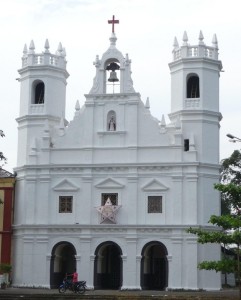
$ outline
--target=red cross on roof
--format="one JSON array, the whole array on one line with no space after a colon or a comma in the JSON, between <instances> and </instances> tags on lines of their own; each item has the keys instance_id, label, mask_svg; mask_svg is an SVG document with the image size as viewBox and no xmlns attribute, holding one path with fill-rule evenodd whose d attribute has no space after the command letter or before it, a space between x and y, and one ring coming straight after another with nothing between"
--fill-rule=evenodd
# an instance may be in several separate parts
<instances>
[{"instance_id":1,"label":"red cross on roof","mask_svg":"<svg viewBox=\"0 0 241 300\"><path fill-rule=\"evenodd\" d=\"M115 16L113 14L112 20L108 20L108 24L112 24L112 33L114 33L114 24L119 24L119 20L115 20Z\"/></svg>"}]
</instances>

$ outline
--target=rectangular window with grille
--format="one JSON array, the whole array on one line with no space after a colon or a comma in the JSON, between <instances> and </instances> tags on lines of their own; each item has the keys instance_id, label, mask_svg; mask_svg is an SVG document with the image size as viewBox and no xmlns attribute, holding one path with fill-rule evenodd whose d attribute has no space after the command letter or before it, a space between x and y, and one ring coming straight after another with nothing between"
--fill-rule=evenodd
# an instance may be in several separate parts
<instances>
[{"instance_id":1,"label":"rectangular window with grille","mask_svg":"<svg viewBox=\"0 0 241 300\"><path fill-rule=\"evenodd\" d=\"M148 196L148 213L162 213L162 196Z\"/></svg>"},{"instance_id":2,"label":"rectangular window with grille","mask_svg":"<svg viewBox=\"0 0 241 300\"><path fill-rule=\"evenodd\" d=\"M59 196L59 213L72 213L73 197L71 196Z\"/></svg>"},{"instance_id":3,"label":"rectangular window with grille","mask_svg":"<svg viewBox=\"0 0 241 300\"><path fill-rule=\"evenodd\" d=\"M118 205L118 193L102 193L101 196L101 204L102 206L105 205L106 202L108 198L111 200L112 205Z\"/></svg>"}]
</instances>

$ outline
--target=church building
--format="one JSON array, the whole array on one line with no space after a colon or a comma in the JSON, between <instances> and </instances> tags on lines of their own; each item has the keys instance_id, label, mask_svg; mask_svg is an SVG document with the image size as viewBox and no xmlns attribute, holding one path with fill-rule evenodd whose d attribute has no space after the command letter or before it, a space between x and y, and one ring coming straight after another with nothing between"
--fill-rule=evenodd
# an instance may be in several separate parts
<instances>
[{"instance_id":1,"label":"church building","mask_svg":"<svg viewBox=\"0 0 241 300\"><path fill-rule=\"evenodd\" d=\"M130 59L128 54L124 55L117 49L115 27L118 22L114 17L109 22L112 26L110 43L102 57L97 56L94 63L95 75L90 91L82 108L77 100L73 121L68 122L65 118L67 73L65 48L60 44L55 54L50 53L48 39L42 52L36 52L33 40L28 48L24 47L20 77L20 111L18 119L18 153L16 183L15 215L13 230L13 285L21 287L35 287L56 288L66 274L77 270L80 280L86 280L89 289L139 289L145 290L192 289L219 290L221 285L221 275L213 271L199 271L196 264L204 260L214 260L220 258L220 247L216 245L202 245L197 243L197 237L185 231L190 227L212 228L208 221L211 215L220 213L220 198L213 185L219 181L219 124L221 117L219 110L219 78L222 65L218 57L218 42L215 34L210 47L206 45L201 31L196 45L191 46L185 31L181 46L175 37L172 61L169 65L171 81L171 100L168 120L163 117L160 121L151 115L149 100L144 103L133 85Z\"/></svg>"}]
</instances>

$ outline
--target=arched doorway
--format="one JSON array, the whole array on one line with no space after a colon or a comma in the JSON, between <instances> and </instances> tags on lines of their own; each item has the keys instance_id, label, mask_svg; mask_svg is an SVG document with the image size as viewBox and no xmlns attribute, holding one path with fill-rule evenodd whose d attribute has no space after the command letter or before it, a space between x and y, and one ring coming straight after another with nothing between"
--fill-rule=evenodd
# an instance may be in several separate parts
<instances>
[{"instance_id":1,"label":"arched doorway","mask_svg":"<svg viewBox=\"0 0 241 300\"><path fill-rule=\"evenodd\" d=\"M155 241L149 243L144 246L142 251L141 268L141 288L144 290L164 290L168 285L168 272L167 251L166 247L162 243Z\"/></svg>"},{"instance_id":2,"label":"arched doorway","mask_svg":"<svg viewBox=\"0 0 241 300\"><path fill-rule=\"evenodd\" d=\"M122 257L121 259L122 252L120 248L116 243L108 241L103 243L98 246L95 252L94 273L94 289L111 289L115 290L120 288L122 285Z\"/></svg>"},{"instance_id":3,"label":"arched doorway","mask_svg":"<svg viewBox=\"0 0 241 300\"><path fill-rule=\"evenodd\" d=\"M52 288L56 288L59 286L63 279L66 273L73 273L76 268L76 258L75 260L76 252L75 248L71 243L63 241L54 246L52 250L51 256L50 271L50 287Z\"/></svg>"}]
</instances>

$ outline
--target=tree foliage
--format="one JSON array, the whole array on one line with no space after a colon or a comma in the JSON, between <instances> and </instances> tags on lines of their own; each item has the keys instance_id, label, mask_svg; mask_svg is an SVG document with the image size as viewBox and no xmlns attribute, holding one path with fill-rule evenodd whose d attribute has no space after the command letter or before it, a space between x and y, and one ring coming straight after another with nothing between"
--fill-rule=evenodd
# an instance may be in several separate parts
<instances>
[{"instance_id":1,"label":"tree foliage","mask_svg":"<svg viewBox=\"0 0 241 300\"><path fill-rule=\"evenodd\" d=\"M4 163L6 163L7 160L2 151L0 151L0 163L3 162L3 164L2 165L0 164L0 167L5 164ZM5 135L4 135L4 132L2 130L0 130L0 137L4 137Z\"/></svg>"},{"instance_id":2,"label":"tree foliage","mask_svg":"<svg viewBox=\"0 0 241 300\"><path fill-rule=\"evenodd\" d=\"M239 299L241 299L241 285L240 281L241 275L240 264L241 252L240 254L241 237L241 233L240 229L241 225L241 215L238 210L234 214L217 216L213 214L210 218L209 223L213 224L214 226L213 230L209 230L200 228L192 228L190 227L187 231L198 236L197 241L202 244L210 243L214 243L222 245L224 249L229 248L233 250L233 257L229 258L226 256L222 256L220 260L214 261L203 261L198 264L198 268L201 270L213 270L217 272L230 273L236 274L237 280L239 284ZM236 189L237 193L241 193L241 186ZM222 185L217 185L216 188L221 188ZM231 184L230 189L232 193L231 187L236 185Z\"/></svg>"},{"instance_id":3,"label":"tree foliage","mask_svg":"<svg viewBox=\"0 0 241 300\"><path fill-rule=\"evenodd\" d=\"M216 184L215 187L217 189L221 192L222 198L222 199L225 203L228 206L238 214L239 214L241 207L241 191L240 189L241 185L239 184L230 183L228 184Z\"/></svg>"},{"instance_id":4,"label":"tree foliage","mask_svg":"<svg viewBox=\"0 0 241 300\"><path fill-rule=\"evenodd\" d=\"M4 263L0 263L0 272L5 273L10 273L12 269L12 266L10 264Z\"/></svg>"},{"instance_id":5,"label":"tree foliage","mask_svg":"<svg viewBox=\"0 0 241 300\"><path fill-rule=\"evenodd\" d=\"M235 185L240 185L241 183L241 153L239 150L235 150L230 157L222 160L221 163L221 175L220 182L223 184L227 184L231 183ZM230 214L232 209L232 205L228 198L228 194L221 191L221 213L224 214Z\"/></svg>"},{"instance_id":6,"label":"tree foliage","mask_svg":"<svg viewBox=\"0 0 241 300\"><path fill-rule=\"evenodd\" d=\"M240 298L241 300L241 285L240 281L241 275L241 264L240 266L241 254L240 250L241 242L241 153L237 149L230 157L222 161L221 183L215 184L214 188L221 192L221 196L224 208L221 216L212 215L210 218L209 223L213 225L213 229L193 228L189 228L187 232L197 235L198 241L200 244L213 243L219 244L227 248L232 249L233 253L233 259L224 256L219 261L203 261L198 264L198 269L213 270L217 272L231 273L235 273L239 282Z\"/></svg>"},{"instance_id":7,"label":"tree foliage","mask_svg":"<svg viewBox=\"0 0 241 300\"><path fill-rule=\"evenodd\" d=\"M221 178L221 182L224 183L233 183L239 185L241 184L241 153L239 150L235 150L230 157L223 160L222 161Z\"/></svg>"},{"instance_id":8,"label":"tree foliage","mask_svg":"<svg viewBox=\"0 0 241 300\"><path fill-rule=\"evenodd\" d=\"M203 244L208 243L212 243L221 244L232 247L234 246L239 247L241 244L241 233L240 229L241 225L241 214L233 214L229 215L224 215L220 216L212 215L210 218L209 223L215 225L214 230L205 230L201 228L189 228L187 232L197 235L199 243ZM221 260L220 263L214 264L210 261L210 266L215 266L218 268L212 270L220 271L221 266L223 262ZM205 266L208 266L208 262L205 262ZM241 185L238 190L241 192ZM202 263L200 266L204 266ZM234 270L230 270L231 273Z\"/></svg>"},{"instance_id":9,"label":"tree foliage","mask_svg":"<svg viewBox=\"0 0 241 300\"><path fill-rule=\"evenodd\" d=\"M224 258L220 261L204 261L200 263L198 265L200 269L209 270L214 270L217 272L234 273L236 272L236 261L234 260Z\"/></svg>"}]
</instances>

